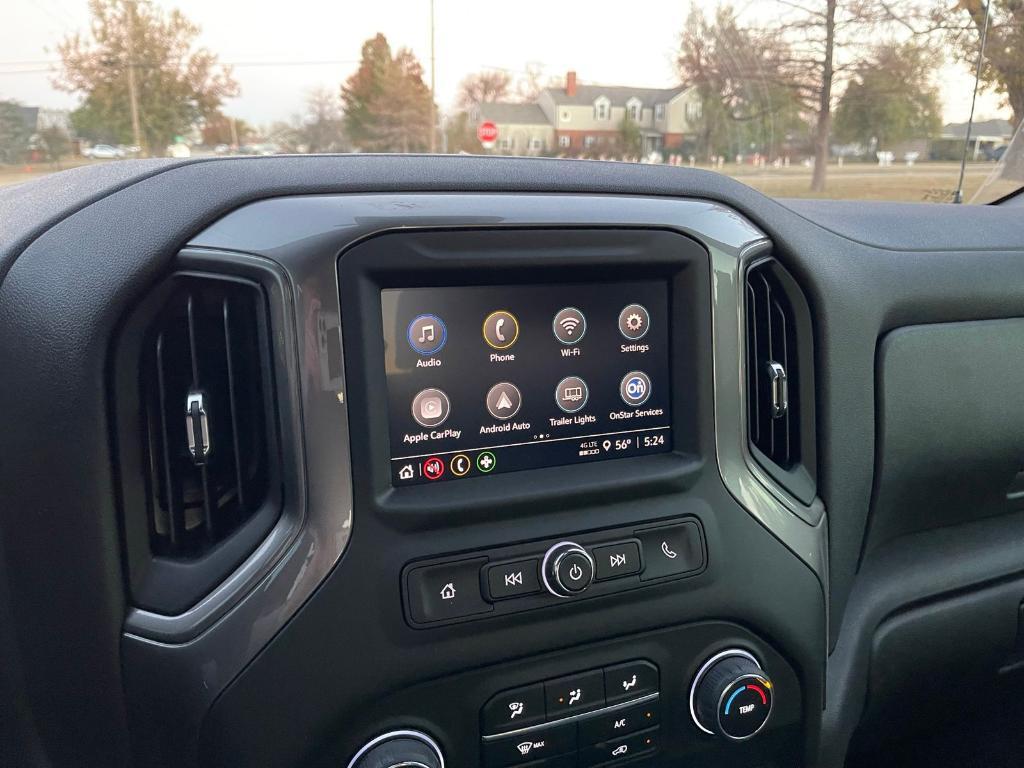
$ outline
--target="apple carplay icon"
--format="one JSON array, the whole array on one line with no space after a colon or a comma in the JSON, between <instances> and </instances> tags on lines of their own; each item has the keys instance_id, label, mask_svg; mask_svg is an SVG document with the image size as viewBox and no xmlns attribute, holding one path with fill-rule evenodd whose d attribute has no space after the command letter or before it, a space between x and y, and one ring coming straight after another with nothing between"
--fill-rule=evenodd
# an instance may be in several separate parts
<instances>
[{"instance_id":1,"label":"apple carplay icon","mask_svg":"<svg viewBox=\"0 0 1024 768\"><path fill-rule=\"evenodd\" d=\"M494 385L489 391L486 398L487 409L494 418L503 420L513 417L520 409L522 402L521 394L517 387L510 383L505 382Z\"/></svg>"}]
</instances>

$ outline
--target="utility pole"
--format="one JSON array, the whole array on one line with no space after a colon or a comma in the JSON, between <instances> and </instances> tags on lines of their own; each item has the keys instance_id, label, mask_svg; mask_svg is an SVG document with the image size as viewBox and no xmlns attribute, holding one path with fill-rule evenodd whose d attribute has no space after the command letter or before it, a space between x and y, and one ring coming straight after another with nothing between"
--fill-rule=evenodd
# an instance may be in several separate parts
<instances>
[{"instance_id":1,"label":"utility pole","mask_svg":"<svg viewBox=\"0 0 1024 768\"><path fill-rule=\"evenodd\" d=\"M436 153L437 114L436 107L435 82L436 61L435 54L435 30L434 7L434 0L430 0L430 48L431 70L430 88L431 98L430 121L430 135L429 148L431 153Z\"/></svg>"},{"instance_id":2,"label":"utility pole","mask_svg":"<svg viewBox=\"0 0 1024 768\"><path fill-rule=\"evenodd\" d=\"M131 118L134 145L142 149L142 144L139 115L135 67L136 67L134 45L135 0L127 0L126 4L127 12L126 30L127 34L127 53L128 57L127 68Z\"/></svg>"}]
</instances>

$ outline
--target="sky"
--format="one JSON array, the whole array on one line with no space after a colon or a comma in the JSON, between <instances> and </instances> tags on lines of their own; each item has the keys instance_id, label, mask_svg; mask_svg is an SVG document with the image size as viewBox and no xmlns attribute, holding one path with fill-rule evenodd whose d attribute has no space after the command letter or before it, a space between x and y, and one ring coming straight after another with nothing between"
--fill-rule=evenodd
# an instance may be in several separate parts
<instances>
[{"instance_id":1,"label":"sky","mask_svg":"<svg viewBox=\"0 0 1024 768\"><path fill-rule=\"evenodd\" d=\"M468 73L490 68L504 69L518 79L529 62L541 65L546 76L560 76L575 68L581 82L658 87L677 85L672 58L689 6L688 0L608 0L489 3L478 0L435 0L436 93L442 110L451 107L460 80ZM287 0L156 0L164 8L176 7L201 26L200 43L219 55L221 62L231 63L242 94L224 104L224 112L261 126L299 114L310 91L320 87L335 89L355 70L363 41L382 31L394 47L410 47L423 63L428 82L430 70L430 0ZM0 99L16 99L28 105L55 108L75 108L80 98L54 89L46 70L56 58L56 44L69 33L88 30L87 0L6 0L0 14ZM967 120L973 76L962 66L946 65L937 76L943 97L945 122ZM980 94L975 118L1003 116L996 95Z\"/></svg>"}]
</instances>

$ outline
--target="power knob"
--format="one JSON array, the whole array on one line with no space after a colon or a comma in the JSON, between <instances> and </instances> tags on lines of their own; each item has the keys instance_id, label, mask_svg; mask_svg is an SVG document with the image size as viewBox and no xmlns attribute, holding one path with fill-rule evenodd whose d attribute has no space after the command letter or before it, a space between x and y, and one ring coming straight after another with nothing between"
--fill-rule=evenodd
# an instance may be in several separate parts
<instances>
[{"instance_id":1,"label":"power knob","mask_svg":"<svg viewBox=\"0 0 1024 768\"><path fill-rule=\"evenodd\" d=\"M732 649L715 655L702 666L695 677L690 691L690 710L693 721L704 732L736 741L742 741L753 737L764 727L772 711L774 699L774 686L753 655L744 650Z\"/></svg>"},{"instance_id":2,"label":"power knob","mask_svg":"<svg viewBox=\"0 0 1024 768\"><path fill-rule=\"evenodd\" d=\"M440 748L436 742L424 733L412 730L398 730L381 735L364 745L355 755L350 762L348 768L445 768L444 758Z\"/></svg>"},{"instance_id":3,"label":"power knob","mask_svg":"<svg viewBox=\"0 0 1024 768\"><path fill-rule=\"evenodd\" d=\"M581 593L593 582L595 568L593 559L584 547L573 542L560 542L549 549L543 558L541 572L544 586L553 595L563 598L572 597Z\"/></svg>"}]
</instances>

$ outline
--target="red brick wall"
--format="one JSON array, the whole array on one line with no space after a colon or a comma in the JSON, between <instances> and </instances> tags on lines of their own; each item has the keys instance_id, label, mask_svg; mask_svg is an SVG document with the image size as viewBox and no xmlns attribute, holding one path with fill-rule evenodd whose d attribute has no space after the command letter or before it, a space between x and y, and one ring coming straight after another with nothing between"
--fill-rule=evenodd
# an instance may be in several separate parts
<instances>
[{"instance_id":1,"label":"red brick wall","mask_svg":"<svg viewBox=\"0 0 1024 768\"><path fill-rule=\"evenodd\" d=\"M664 136L664 148L669 149L677 148L681 147L684 139L684 134L678 133L666 133Z\"/></svg>"}]
</instances>

